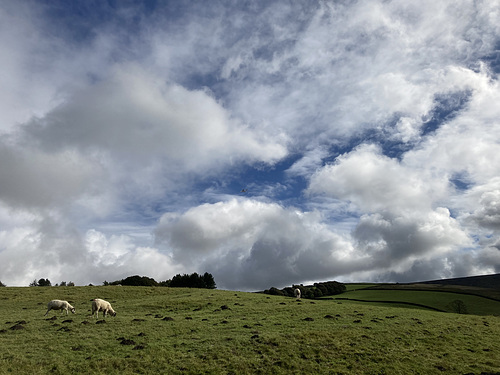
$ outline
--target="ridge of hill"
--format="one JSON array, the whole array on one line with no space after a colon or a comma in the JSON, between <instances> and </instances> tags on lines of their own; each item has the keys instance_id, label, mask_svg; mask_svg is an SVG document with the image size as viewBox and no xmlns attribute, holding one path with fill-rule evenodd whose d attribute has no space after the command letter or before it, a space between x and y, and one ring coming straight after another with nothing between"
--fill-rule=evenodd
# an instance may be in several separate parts
<instances>
[{"instance_id":1,"label":"ridge of hill","mask_svg":"<svg viewBox=\"0 0 500 375\"><path fill-rule=\"evenodd\" d=\"M409 283L412 284L430 284L445 285L447 286L452 285L472 287L487 288L496 289L500 290L500 274L491 274L489 275L474 276L455 278L438 280L434 280L415 283Z\"/></svg>"},{"instance_id":2,"label":"ridge of hill","mask_svg":"<svg viewBox=\"0 0 500 375\"><path fill-rule=\"evenodd\" d=\"M467 294L474 295L498 301L500 301L500 274L492 274L490 275L474 276L448 279L425 281L410 283L391 283L375 284L367 287L366 289L377 290L403 290L424 291L447 292L462 294Z\"/></svg>"}]
</instances>

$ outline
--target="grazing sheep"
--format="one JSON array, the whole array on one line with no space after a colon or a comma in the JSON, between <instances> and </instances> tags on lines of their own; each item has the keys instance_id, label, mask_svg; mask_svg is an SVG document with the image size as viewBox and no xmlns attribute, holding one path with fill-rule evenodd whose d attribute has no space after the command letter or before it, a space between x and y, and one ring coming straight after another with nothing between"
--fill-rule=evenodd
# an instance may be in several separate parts
<instances>
[{"instance_id":1,"label":"grazing sheep","mask_svg":"<svg viewBox=\"0 0 500 375\"><path fill-rule=\"evenodd\" d=\"M294 294L297 299L300 299L301 297L301 292L299 288L297 288L294 290Z\"/></svg>"},{"instance_id":2,"label":"grazing sheep","mask_svg":"<svg viewBox=\"0 0 500 375\"><path fill-rule=\"evenodd\" d=\"M93 299L92 302L92 314L93 316L95 312L95 317L98 318L98 311L102 311L105 318L108 313L113 316L116 316L116 312L112 308L110 303L104 300L100 299Z\"/></svg>"},{"instance_id":3,"label":"grazing sheep","mask_svg":"<svg viewBox=\"0 0 500 375\"><path fill-rule=\"evenodd\" d=\"M44 316L48 314L50 310L61 310L62 314L64 309L65 310L68 316L69 312L67 311L70 310L74 315L75 311L75 308L68 303L67 301L59 300L53 300L48 303L47 307L47 311Z\"/></svg>"}]
</instances>

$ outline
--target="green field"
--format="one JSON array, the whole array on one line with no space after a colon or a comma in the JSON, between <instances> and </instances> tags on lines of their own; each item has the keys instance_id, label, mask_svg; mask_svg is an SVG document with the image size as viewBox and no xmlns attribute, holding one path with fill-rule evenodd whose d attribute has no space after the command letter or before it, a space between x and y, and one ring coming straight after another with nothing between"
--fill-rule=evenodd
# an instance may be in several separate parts
<instances>
[{"instance_id":1,"label":"green field","mask_svg":"<svg viewBox=\"0 0 500 375\"><path fill-rule=\"evenodd\" d=\"M337 297L344 298L374 302L381 301L398 303L399 302L427 306L430 308L447 312L456 312L453 306L453 302L458 300L462 302L466 309L466 313L478 315L495 315L500 316L500 301L490 299L475 295L446 292L427 291L417 290L382 290L364 289L365 284L361 284L357 287L353 283L346 293Z\"/></svg>"},{"instance_id":2,"label":"green field","mask_svg":"<svg viewBox=\"0 0 500 375\"><path fill-rule=\"evenodd\" d=\"M495 316L464 315L386 306L377 306L349 301L323 300L304 300L254 293L184 288L99 286L95 287L64 287L0 288L0 374L137 374L430 374L443 373L462 374L500 371L500 318ZM90 315L90 299L98 297L110 301L118 314L99 325ZM46 302L55 298L68 300L77 308L77 315L61 316L59 312L51 312L45 318Z\"/></svg>"}]
</instances>

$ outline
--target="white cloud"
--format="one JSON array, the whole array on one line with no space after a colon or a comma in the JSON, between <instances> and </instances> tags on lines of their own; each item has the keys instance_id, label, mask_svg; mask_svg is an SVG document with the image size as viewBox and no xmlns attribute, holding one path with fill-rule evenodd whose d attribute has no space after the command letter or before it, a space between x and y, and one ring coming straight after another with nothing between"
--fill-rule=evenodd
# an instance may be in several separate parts
<instances>
[{"instance_id":1,"label":"white cloud","mask_svg":"<svg viewBox=\"0 0 500 375\"><path fill-rule=\"evenodd\" d=\"M417 4L402 1L323 2L315 4L283 3L222 4L218 2L181 4L173 10L162 3L150 14L141 4L119 5L115 12L103 13L107 6L83 8L91 18L81 19L61 3L55 18L52 4L9 2L0 5L0 167L0 279L7 284L25 283L38 276L84 283L122 278L137 273L166 280L175 272L213 272L220 286L252 289L325 278L402 279L498 271L498 177L500 129L498 66L489 69L498 47L500 4L496 2L437 2L428 0ZM232 199L243 187L249 187L247 195ZM393 145L398 154L392 159L386 148ZM305 179L310 182L306 193L299 190ZM284 205L292 201L299 209Z\"/></svg>"},{"instance_id":2,"label":"white cloud","mask_svg":"<svg viewBox=\"0 0 500 375\"><path fill-rule=\"evenodd\" d=\"M192 208L182 215L165 214L155 232L158 246L172 252L173 259L182 263L193 272L201 269L211 271L222 287L229 286L246 289L264 289L270 286L284 286L306 281L343 277L353 273L369 270L372 278L393 269L405 270L420 262L449 254L469 241L446 209L440 208L425 215L416 215L404 217L385 218L378 214L363 216L353 234L339 233L325 223L317 212L305 212L281 207L277 205L249 200L231 200Z\"/></svg>"},{"instance_id":3,"label":"white cloud","mask_svg":"<svg viewBox=\"0 0 500 375\"><path fill-rule=\"evenodd\" d=\"M85 262L85 255L79 234L56 213L47 212L28 215L21 210L17 210L9 214L15 218L25 217L23 221L14 226L0 232L0 248L4 250L0 251L0 273L5 284L13 286L26 286L35 279L48 278L55 284L58 277L70 279L74 281L84 282Z\"/></svg>"},{"instance_id":4,"label":"white cloud","mask_svg":"<svg viewBox=\"0 0 500 375\"><path fill-rule=\"evenodd\" d=\"M390 218L377 214L362 216L353 234L359 245L379 267L383 266L389 268L393 265L411 264L416 260L423 260L432 257L443 256L461 248L471 243L467 235L450 215L448 210L444 208L439 208L424 215L418 213Z\"/></svg>"},{"instance_id":5,"label":"white cloud","mask_svg":"<svg viewBox=\"0 0 500 375\"><path fill-rule=\"evenodd\" d=\"M443 195L446 191L447 181L432 180L425 170L417 170L408 168L396 160L382 155L379 148L374 145L362 145L349 153L338 157L334 164L326 166L312 176L308 192L313 193L325 193L339 199L350 201L359 207L363 212L394 212L422 210L429 210L435 200Z\"/></svg>"},{"instance_id":6,"label":"white cloud","mask_svg":"<svg viewBox=\"0 0 500 375\"><path fill-rule=\"evenodd\" d=\"M496 189L497 190L488 191L482 194L478 203L478 208L471 217L478 225L487 228L495 230L500 230L500 190Z\"/></svg>"},{"instance_id":7,"label":"white cloud","mask_svg":"<svg viewBox=\"0 0 500 375\"><path fill-rule=\"evenodd\" d=\"M328 152L324 147L319 146L307 152L289 168L286 171L288 175L293 176L299 176L308 177L315 173L320 168L322 164L322 160L328 156Z\"/></svg>"},{"instance_id":8,"label":"white cloud","mask_svg":"<svg viewBox=\"0 0 500 375\"><path fill-rule=\"evenodd\" d=\"M335 164L326 166L311 177L309 194L323 194L329 197L352 202L356 208L351 208L365 214L361 216L352 234L353 247L364 254L372 279L402 275L407 271L422 269L417 266L431 260L446 257L465 247L472 247L473 243L467 232L456 219L452 218L448 209L436 205L449 193L447 176L435 175L422 168L412 168L397 160L381 155L379 148L373 145L362 145L348 154L338 157ZM366 271L362 277L369 277ZM447 275L443 270L440 275ZM404 277L408 281L409 274Z\"/></svg>"},{"instance_id":9,"label":"white cloud","mask_svg":"<svg viewBox=\"0 0 500 375\"><path fill-rule=\"evenodd\" d=\"M492 81L487 72L473 73L469 71L465 74L468 84L463 87L473 90L466 108L462 110L459 116L441 126L432 137L425 139L419 147L405 155L404 162L411 167L424 166L429 170L434 170L438 173L447 174L465 173L472 183L483 184L498 175L499 153L500 129L498 119L500 115L500 111L495 104L500 98L500 93L498 81Z\"/></svg>"},{"instance_id":10,"label":"white cloud","mask_svg":"<svg viewBox=\"0 0 500 375\"><path fill-rule=\"evenodd\" d=\"M156 158L164 158L180 165L188 170L213 167L219 163L227 163L230 155L235 160L246 160L273 163L286 155L286 150L282 145L268 141L230 117L228 113L210 96L202 90L190 91L178 85L159 80L138 66L117 66L114 73L111 77L75 94L71 99L43 117L32 122L26 129L28 136L39 142L41 146L50 150L68 147L75 147L83 152L95 150L109 154L121 162L147 162Z\"/></svg>"},{"instance_id":11,"label":"white cloud","mask_svg":"<svg viewBox=\"0 0 500 375\"><path fill-rule=\"evenodd\" d=\"M33 1L25 2L4 2L0 8L0 48L3 52L0 58L1 76L0 97L1 102L0 121L0 133L8 133L15 130L17 126L29 120L34 116L42 116L63 102L73 90L83 87L89 81L106 75L110 60L119 56L122 50L114 33L105 34L96 29L96 38L88 45L75 46L71 40L66 40L68 31L60 25L56 26L47 17L52 11L49 4L44 5Z\"/></svg>"},{"instance_id":12,"label":"white cloud","mask_svg":"<svg viewBox=\"0 0 500 375\"><path fill-rule=\"evenodd\" d=\"M105 280L110 281L119 280L137 274L144 276L151 277L158 281L163 281L169 279L176 273L180 272L180 267L175 264L169 255L162 253L155 248L137 246L133 243L132 238L126 235L112 235L108 237L101 232L94 229L87 231L85 237L85 247L86 247L88 263L86 267L88 272L88 276L78 275L82 278L89 278L95 282L100 283Z\"/></svg>"},{"instance_id":13,"label":"white cloud","mask_svg":"<svg viewBox=\"0 0 500 375\"><path fill-rule=\"evenodd\" d=\"M79 154L71 151L62 151L54 154L40 152L31 149L2 144L0 139L0 176L0 200L15 207L20 207L28 209L37 209L41 207L49 207L55 205L64 205L83 194L88 193L94 179L100 176L99 169Z\"/></svg>"},{"instance_id":14,"label":"white cloud","mask_svg":"<svg viewBox=\"0 0 500 375\"><path fill-rule=\"evenodd\" d=\"M349 240L333 232L321 221L321 217L316 212L305 212L271 203L264 203L252 200L233 200L226 202L222 202L194 207L182 215L165 214L155 231L158 245L172 251L173 259L181 262L194 271L200 272L199 267L212 272L222 287L234 287L246 289L261 289L274 285L285 285L318 277L326 277L344 271L343 266L355 263L349 255L354 253Z\"/></svg>"},{"instance_id":15,"label":"white cloud","mask_svg":"<svg viewBox=\"0 0 500 375\"><path fill-rule=\"evenodd\" d=\"M433 109L435 94L454 91L466 84L456 71L467 71L461 67L474 63L495 45L495 24L485 8L475 9L469 1L454 5L428 2L424 6L398 2L387 3L362 2L349 6L324 2L317 9L310 7L307 12L308 22L304 23L302 18L278 18L273 29L286 28L289 36L274 33L257 45L251 37L244 46L246 51L256 51L262 44L275 48L271 58L261 58L255 53L253 58L240 65L239 76L246 78L245 85L241 85L241 79L234 79L233 94L226 103L247 122L265 127L269 121L275 129L286 130L295 143L302 144L319 139L325 142L375 127L383 127L399 112L417 125ZM233 61L238 51L230 55L227 61Z\"/></svg>"}]
</instances>

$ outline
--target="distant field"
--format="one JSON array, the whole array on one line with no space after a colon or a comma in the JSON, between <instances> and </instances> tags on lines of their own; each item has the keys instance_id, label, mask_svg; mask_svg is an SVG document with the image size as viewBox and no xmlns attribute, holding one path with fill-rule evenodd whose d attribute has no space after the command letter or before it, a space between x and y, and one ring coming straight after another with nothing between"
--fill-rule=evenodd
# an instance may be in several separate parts
<instances>
[{"instance_id":1,"label":"distant field","mask_svg":"<svg viewBox=\"0 0 500 375\"><path fill-rule=\"evenodd\" d=\"M353 291L361 289L366 289L364 288L371 287L376 285L378 284L361 283L363 284L345 284L346 288L346 291Z\"/></svg>"},{"instance_id":2,"label":"distant field","mask_svg":"<svg viewBox=\"0 0 500 375\"><path fill-rule=\"evenodd\" d=\"M335 297L338 298L365 301L372 303L379 302L389 303L388 302L413 304L417 307L426 307L446 312L457 312L454 308L453 301L461 301L466 310L466 314L485 315L493 315L500 316L500 301L495 300L479 296L475 294L466 294L469 289L457 290L463 293L451 292L447 292L435 290L431 286L428 291L408 289L390 289L391 286L383 286L388 289L373 289L374 284L350 284L347 289L347 292ZM476 293L477 291L471 291Z\"/></svg>"},{"instance_id":3,"label":"distant field","mask_svg":"<svg viewBox=\"0 0 500 375\"><path fill-rule=\"evenodd\" d=\"M463 315L332 300L304 300L254 293L180 288L99 286L95 287L60 287L0 288L0 374L238 374L433 374L437 373L462 374L500 371L500 318L492 316ZM109 300L119 315L99 325L90 315L90 299L97 297ZM77 314L67 316L52 312L45 318L46 304L52 298L68 299L77 308Z\"/></svg>"},{"instance_id":4,"label":"distant field","mask_svg":"<svg viewBox=\"0 0 500 375\"><path fill-rule=\"evenodd\" d=\"M447 312L454 312L452 302L459 300L463 302L466 308L467 314L484 315L500 315L500 302L473 295L458 295L454 293L426 291L383 290L357 290L342 294L338 297L368 301L387 301L412 303L416 305L421 305Z\"/></svg>"}]
</instances>

